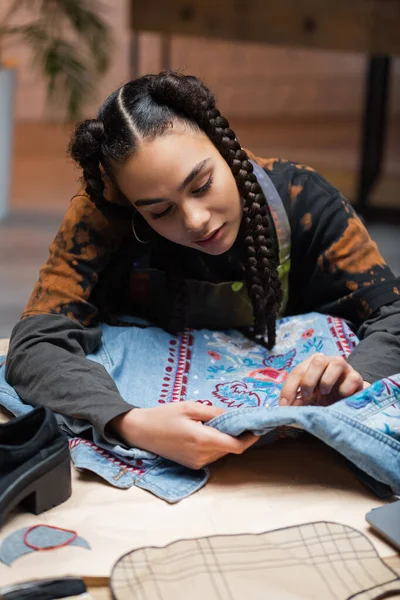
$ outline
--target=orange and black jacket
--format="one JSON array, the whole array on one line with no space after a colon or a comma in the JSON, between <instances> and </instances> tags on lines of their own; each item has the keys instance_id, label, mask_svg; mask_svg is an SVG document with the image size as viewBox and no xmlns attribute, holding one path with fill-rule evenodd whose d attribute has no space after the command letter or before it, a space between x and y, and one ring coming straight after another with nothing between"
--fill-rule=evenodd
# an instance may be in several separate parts
<instances>
[{"instance_id":1,"label":"orange and black jacket","mask_svg":"<svg viewBox=\"0 0 400 600\"><path fill-rule=\"evenodd\" d=\"M6 366L6 377L24 401L34 405L46 405L56 412L90 421L106 437L109 420L131 409L120 395L113 381L101 365L84 358L99 345L102 333L98 325L106 308L115 312L140 314L162 324L161 314L170 311L168 298L159 293L152 295L147 273L162 271L162 258L152 244L138 244L131 229L132 209L109 199L100 207L95 206L87 195L81 193L73 197L61 226L50 248L50 254L20 321L13 330ZM316 311L342 317L349 322L361 340L348 360L368 383L400 371L400 281L393 274L351 206L336 189L314 170L288 161L256 158L271 178L285 206L291 226L291 263L287 315ZM217 292L221 283L243 279L242 253L239 240L229 252L216 257L182 247L185 278L206 283ZM216 309L211 320L206 313L201 326L215 326ZM229 326L229 311L225 305L223 327Z\"/></svg>"}]
</instances>

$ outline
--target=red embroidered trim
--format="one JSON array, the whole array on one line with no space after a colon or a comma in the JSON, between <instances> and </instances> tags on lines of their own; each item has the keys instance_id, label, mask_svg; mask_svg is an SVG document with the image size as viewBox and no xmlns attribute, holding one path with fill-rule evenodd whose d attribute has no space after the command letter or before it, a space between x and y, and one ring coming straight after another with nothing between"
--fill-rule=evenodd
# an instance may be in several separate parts
<instances>
[{"instance_id":1,"label":"red embroidered trim","mask_svg":"<svg viewBox=\"0 0 400 600\"><path fill-rule=\"evenodd\" d=\"M192 350L194 339L193 330L187 329L180 337L179 342L175 339L171 339L169 345L169 355L166 366L161 390L158 402L160 403L184 401L187 393L188 374L190 369L192 354Z\"/></svg>"},{"instance_id":2,"label":"red embroidered trim","mask_svg":"<svg viewBox=\"0 0 400 600\"><path fill-rule=\"evenodd\" d=\"M69 446L70 450L81 444L82 444L90 448L99 454L118 467L123 469L136 475L141 475L145 473L144 469L133 467L115 458L106 451L102 449L95 444L83 439L79 438L75 439L75 438L69 441ZM137 458L136 463L139 468L142 464L142 460Z\"/></svg>"},{"instance_id":3,"label":"red embroidered trim","mask_svg":"<svg viewBox=\"0 0 400 600\"><path fill-rule=\"evenodd\" d=\"M182 401L185 400L187 389L187 384L188 380L187 376L190 370L191 352L194 337L192 332L186 329L182 336L177 368L174 387L172 397L172 402Z\"/></svg>"},{"instance_id":4,"label":"red embroidered trim","mask_svg":"<svg viewBox=\"0 0 400 600\"><path fill-rule=\"evenodd\" d=\"M351 353L354 347L350 343L344 329L343 323L340 318L334 317L328 317L328 322L330 325L330 331L333 337L336 338L336 345L343 358L347 358Z\"/></svg>"},{"instance_id":5,"label":"red embroidered trim","mask_svg":"<svg viewBox=\"0 0 400 600\"><path fill-rule=\"evenodd\" d=\"M158 403L166 403L171 396L174 379L175 362L178 342L175 338L170 340L168 353L169 355L165 369L161 392L160 393Z\"/></svg>"}]
</instances>

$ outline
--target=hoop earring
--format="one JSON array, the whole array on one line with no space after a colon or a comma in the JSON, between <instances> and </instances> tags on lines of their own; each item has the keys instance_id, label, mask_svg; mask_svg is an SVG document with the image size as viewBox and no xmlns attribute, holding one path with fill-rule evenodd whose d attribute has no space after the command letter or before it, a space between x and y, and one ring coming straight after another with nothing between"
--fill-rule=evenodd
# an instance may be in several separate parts
<instances>
[{"instance_id":1,"label":"hoop earring","mask_svg":"<svg viewBox=\"0 0 400 600\"><path fill-rule=\"evenodd\" d=\"M134 221L135 216L136 212L135 211L132 217L132 223L131 221L132 226L132 229L134 236L138 242L142 244L146 244L150 243L151 240L145 241L141 240L138 236L135 230Z\"/></svg>"}]
</instances>

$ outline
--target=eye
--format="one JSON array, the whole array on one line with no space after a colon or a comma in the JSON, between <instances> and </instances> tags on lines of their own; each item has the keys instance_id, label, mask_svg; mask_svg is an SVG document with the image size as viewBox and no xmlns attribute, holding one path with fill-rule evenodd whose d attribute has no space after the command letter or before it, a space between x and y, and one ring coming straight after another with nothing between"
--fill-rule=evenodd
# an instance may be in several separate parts
<instances>
[{"instance_id":1,"label":"eye","mask_svg":"<svg viewBox=\"0 0 400 600\"><path fill-rule=\"evenodd\" d=\"M155 220L166 216L169 214L172 209L172 206L171 206L161 213L151 213L151 218Z\"/></svg>"},{"instance_id":2,"label":"eye","mask_svg":"<svg viewBox=\"0 0 400 600\"><path fill-rule=\"evenodd\" d=\"M201 195L207 192L210 188L213 182L213 178L212 175L210 175L207 181L204 185L197 189L192 191L192 194L197 195Z\"/></svg>"}]
</instances>

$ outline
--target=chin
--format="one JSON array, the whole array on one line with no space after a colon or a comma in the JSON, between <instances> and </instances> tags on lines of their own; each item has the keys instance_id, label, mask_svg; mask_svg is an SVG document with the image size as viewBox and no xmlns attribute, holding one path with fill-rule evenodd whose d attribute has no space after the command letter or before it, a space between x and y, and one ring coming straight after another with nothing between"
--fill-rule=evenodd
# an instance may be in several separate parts
<instances>
[{"instance_id":1,"label":"chin","mask_svg":"<svg viewBox=\"0 0 400 600\"><path fill-rule=\"evenodd\" d=\"M236 240L232 240L230 241L226 241L218 246L206 248L202 249L203 248L197 248L199 251L209 255L218 256L223 254L229 251L232 247L235 241Z\"/></svg>"}]
</instances>

